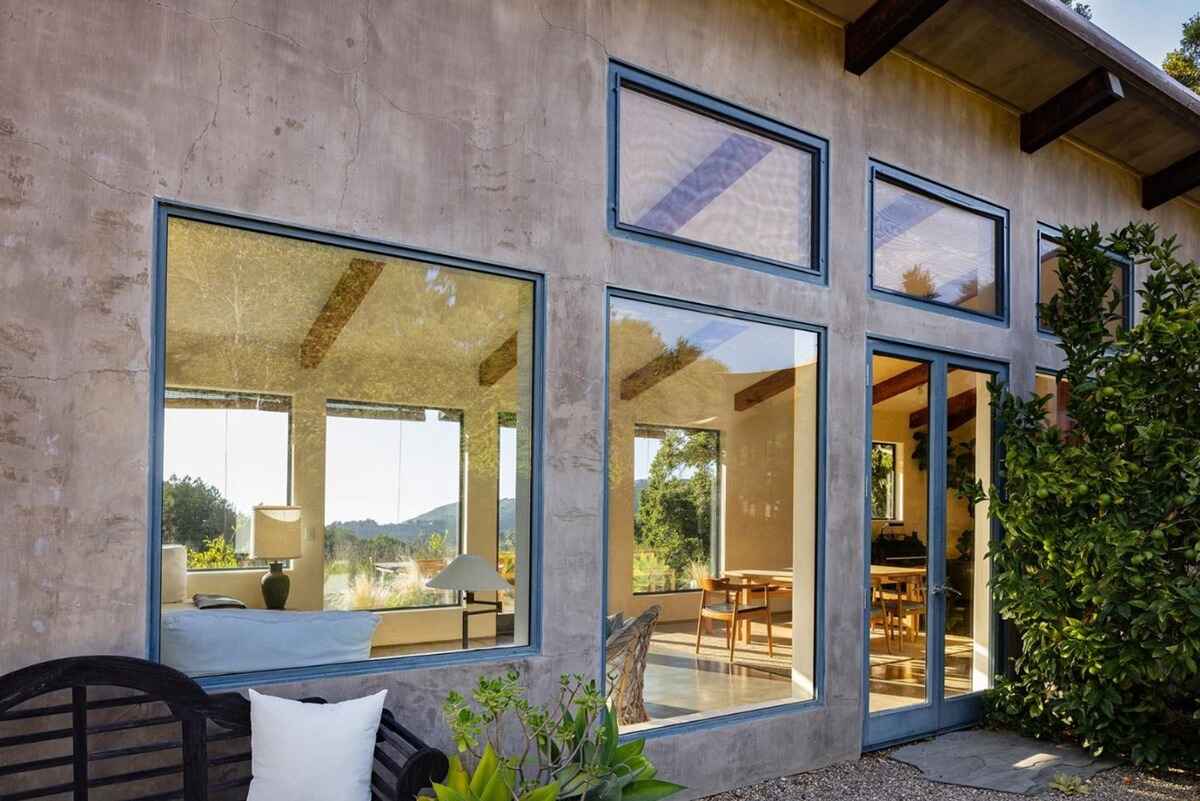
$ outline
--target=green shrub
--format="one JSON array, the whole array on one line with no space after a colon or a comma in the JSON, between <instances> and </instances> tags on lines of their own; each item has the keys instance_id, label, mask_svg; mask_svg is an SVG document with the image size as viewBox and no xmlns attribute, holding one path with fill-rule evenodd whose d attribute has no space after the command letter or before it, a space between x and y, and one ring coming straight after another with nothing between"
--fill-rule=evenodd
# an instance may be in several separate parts
<instances>
[{"instance_id":1,"label":"green shrub","mask_svg":"<svg viewBox=\"0 0 1200 801\"><path fill-rule=\"evenodd\" d=\"M1042 310L1062 340L1071 392L1068 411L1073 423L1067 433L1044 424L1045 397L1025 401L997 388L994 400L1002 426L1004 496L993 490L992 512L1004 526L1005 538L993 550L993 589L1000 614L1017 625L1024 649L1011 680L1001 680L987 702L992 721L1041 736L1074 738L1092 751L1150 766L1200 764L1200 355L1200 266L1178 261L1174 238L1159 241L1153 226L1131 225L1103 242L1098 228L1064 230L1064 256L1059 260L1062 292ZM1130 331L1112 335L1107 326L1119 312L1115 299L1106 299L1112 267L1105 248L1150 268L1142 291L1142 321Z\"/></svg>"}]
</instances>

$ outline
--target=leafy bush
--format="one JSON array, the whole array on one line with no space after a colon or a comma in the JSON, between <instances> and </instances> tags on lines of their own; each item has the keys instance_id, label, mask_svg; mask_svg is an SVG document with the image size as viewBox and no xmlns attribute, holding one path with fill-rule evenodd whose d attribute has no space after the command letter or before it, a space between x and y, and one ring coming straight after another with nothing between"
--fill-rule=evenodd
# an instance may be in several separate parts
<instances>
[{"instance_id":1,"label":"leafy bush","mask_svg":"<svg viewBox=\"0 0 1200 801\"><path fill-rule=\"evenodd\" d=\"M187 555L187 567L191 570L225 568L237 568L240 564L232 542L219 535L203 541L205 548L200 551L188 550Z\"/></svg>"},{"instance_id":2,"label":"leafy bush","mask_svg":"<svg viewBox=\"0 0 1200 801\"><path fill-rule=\"evenodd\" d=\"M619 743L617 722L594 681L585 681L581 676L561 676L558 695L551 704L539 705L528 702L517 671L511 670L501 676L480 678L472 693L473 706L460 693L450 693L443 707L443 716L452 732L459 752L475 763L469 773L458 756L454 757L445 783L433 785L438 801L554 801L558 798L603 801L660 801L684 790L682 786L656 778L655 768L643 754L644 739ZM504 744L516 745L510 752Z\"/></svg>"},{"instance_id":3,"label":"leafy bush","mask_svg":"<svg viewBox=\"0 0 1200 801\"><path fill-rule=\"evenodd\" d=\"M1002 522L1006 536L993 550L993 588L1000 613L1019 627L1023 650L1011 680L1002 680L987 701L991 720L1035 735L1076 738L1092 751L1151 765L1200 765L1200 266L1178 261L1174 238L1159 241L1153 226L1131 225L1104 241L1097 227L1063 230L1064 254L1059 260L1062 291L1042 309L1061 338L1070 390L1068 432L1044 424L1045 397L1024 401L994 387L1005 452L1003 496L993 490L992 513ZM1143 320L1131 330L1112 334L1120 300L1108 297L1112 263L1105 249L1150 267L1141 295Z\"/></svg>"}]
</instances>

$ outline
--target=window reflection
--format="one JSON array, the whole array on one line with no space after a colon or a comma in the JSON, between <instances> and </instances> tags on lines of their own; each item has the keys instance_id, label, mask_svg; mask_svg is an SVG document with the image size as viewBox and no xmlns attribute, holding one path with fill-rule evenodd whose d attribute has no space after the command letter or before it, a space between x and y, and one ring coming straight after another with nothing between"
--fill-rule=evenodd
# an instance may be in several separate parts
<instances>
[{"instance_id":1,"label":"window reflection","mask_svg":"<svg viewBox=\"0 0 1200 801\"><path fill-rule=\"evenodd\" d=\"M624 86L619 94L619 222L642 230L688 240L805 269L813 269L813 197L814 153Z\"/></svg>"},{"instance_id":2,"label":"window reflection","mask_svg":"<svg viewBox=\"0 0 1200 801\"><path fill-rule=\"evenodd\" d=\"M1038 300L1039 304L1048 304L1061 290L1061 282L1059 274L1059 261L1063 254L1061 240L1043 231L1039 236L1039 289ZM1110 287L1105 297L1106 310L1109 301L1115 298L1121 299L1118 308L1119 319L1109 320L1105 325L1111 333L1115 334L1121 329L1127 327L1129 318L1129 299L1125 288L1128 266L1114 258ZM1038 329L1047 333L1053 333L1052 327L1044 311L1039 310Z\"/></svg>"},{"instance_id":3,"label":"window reflection","mask_svg":"<svg viewBox=\"0 0 1200 801\"><path fill-rule=\"evenodd\" d=\"M644 670L644 696L619 709L645 709L645 716L625 717L625 727L676 721L813 696L817 475L818 336L811 332L620 297L612 299L609 323L609 614L629 623L650 610L658 610L645 663L623 666L623 670ZM740 609L736 622L729 617L735 600Z\"/></svg>"},{"instance_id":4,"label":"window reflection","mask_svg":"<svg viewBox=\"0 0 1200 801\"><path fill-rule=\"evenodd\" d=\"M873 183L873 285L877 288L936 303L993 316L1003 313L998 292L1002 222L995 217L978 213L892 182L877 173Z\"/></svg>"},{"instance_id":5,"label":"window reflection","mask_svg":"<svg viewBox=\"0 0 1200 801\"><path fill-rule=\"evenodd\" d=\"M195 676L357 661L381 657L529 643L530 523L534 302L533 283L519 278L371 253L171 215L167 223L164 452L161 661ZM505 625L494 612L470 616L467 643L462 638L464 586L429 587L461 557L475 557L511 587L504 600ZM187 528L195 487L180 487L188 476L224 499L212 521ZM277 592L268 599L256 553L279 565L288 589L281 609ZM241 569L201 570L213 533ZM263 505L288 505L286 526L253 511ZM498 596L494 584L476 598L491 602ZM496 437L502 412L507 426Z\"/></svg>"}]
</instances>

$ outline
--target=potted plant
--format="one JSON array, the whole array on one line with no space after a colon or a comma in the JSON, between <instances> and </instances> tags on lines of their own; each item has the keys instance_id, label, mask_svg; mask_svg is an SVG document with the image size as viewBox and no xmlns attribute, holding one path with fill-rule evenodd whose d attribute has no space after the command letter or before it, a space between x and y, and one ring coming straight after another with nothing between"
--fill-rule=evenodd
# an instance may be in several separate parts
<instances>
[{"instance_id":1,"label":"potted plant","mask_svg":"<svg viewBox=\"0 0 1200 801\"><path fill-rule=\"evenodd\" d=\"M446 556L448 547L446 535L441 532L432 532L417 547L414 560L417 566L418 572L421 576L434 576L447 566L447 560Z\"/></svg>"},{"instance_id":2,"label":"potted plant","mask_svg":"<svg viewBox=\"0 0 1200 801\"><path fill-rule=\"evenodd\" d=\"M472 693L473 705L457 692L450 693L443 706L443 716L451 730L460 755L451 758L446 782L433 785L438 801L556 801L563 798L584 801L660 801L686 788L657 778L655 768L643 754L643 738L620 743L616 719L594 680L588 681L578 675L560 677L557 697L547 705L531 704L516 669L498 677L481 677Z\"/></svg>"}]
</instances>

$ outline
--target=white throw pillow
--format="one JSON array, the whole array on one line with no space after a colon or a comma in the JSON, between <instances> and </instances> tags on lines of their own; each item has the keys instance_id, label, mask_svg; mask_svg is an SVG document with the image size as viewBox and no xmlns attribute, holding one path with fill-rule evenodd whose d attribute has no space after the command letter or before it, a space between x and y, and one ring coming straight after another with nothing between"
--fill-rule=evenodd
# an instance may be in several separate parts
<instances>
[{"instance_id":1,"label":"white throw pillow","mask_svg":"<svg viewBox=\"0 0 1200 801\"><path fill-rule=\"evenodd\" d=\"M370 801L370 787L376 738L387 690L371 696L332 704L310 704L261 694L252 689L249 693L251 708L252 779L246 801Z\"/></svg>"}]
</instances>

